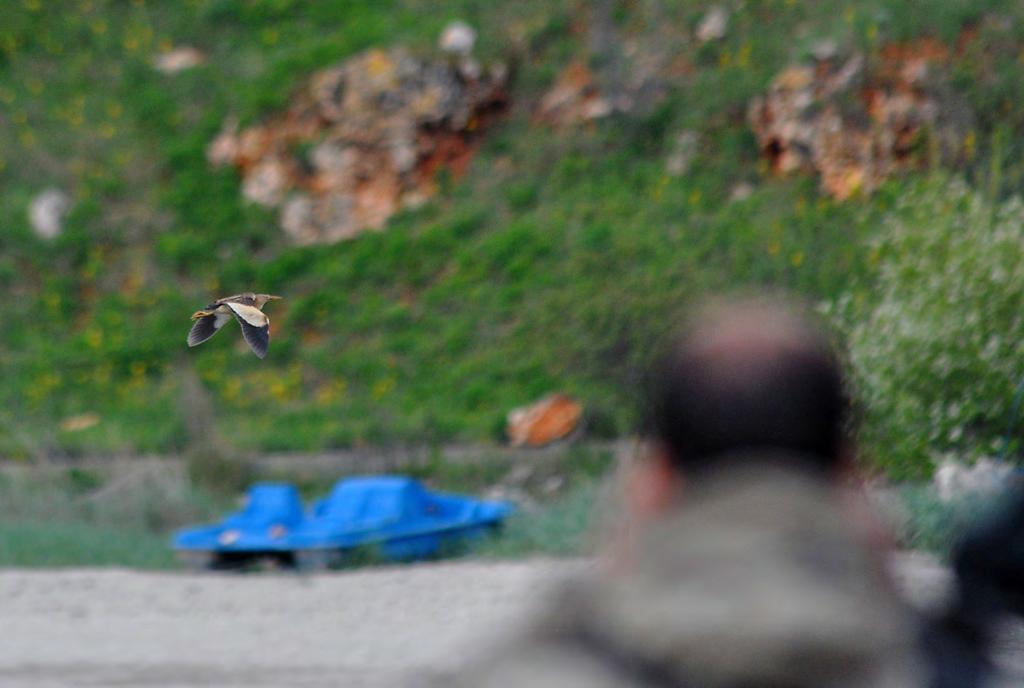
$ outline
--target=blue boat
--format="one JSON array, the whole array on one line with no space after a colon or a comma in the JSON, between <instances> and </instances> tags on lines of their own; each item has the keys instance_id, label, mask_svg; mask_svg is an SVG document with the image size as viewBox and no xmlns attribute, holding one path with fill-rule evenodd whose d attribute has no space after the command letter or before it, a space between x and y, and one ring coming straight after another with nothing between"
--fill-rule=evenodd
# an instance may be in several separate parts
<instances>
[{"instance_id":1,"label":"blue boat","mask_svg":"<svg viewBox=\"0 0 1024 688\"><path fill-rule=\"evenodd\" d=\"M302 500L296 488L290 484L260 483L249 488L243 509L226 517L218 524L190 527L178 531L173 538L173 546L186 562L196 567L205 567L239 562L261 555L281 554L290 552L286 535L303 521L304 515Z\"/></svg>"},{"instance_id":2,"label":"blue boat","mask_svg":"<svg viewBox=\"0 0 1024 688\"><path fill-rule=\"evenodd\" d=\"M253 558L268 557L306 569L326 568L341 561L346 553L358 549L371 549L382 558L395 561L415 560L431 557L457 544L469 541L500 525L513 509L509 503L481 500L462 495L428 491L418 480L400 476L365 476L345 479L337 483L326 497L317 501L305 515L297 490L289 484L257 484L250 489L247 504L241 511L226 518L219 524L183 529L174 536L174 547L193 566L229 565Z\"/></svg>"},{"instance_id":3,"label":"blue boat","mask_svg":"<svg viewBox=\"0 0 1024 688\"><path fill-rule=\"evenodd\" d=\"M446 547L475 538L496 527L512 512L512 506L507 503L481 500L461 495L428 491L419 481L402 476L369 476L345 479L337 483L329 495L315 504L311 513L287 538L301 567L318 568L335 563L344 552L357 548L371 547L386 560L415 560L433 556Z\"/></svg>"}]
</instances>

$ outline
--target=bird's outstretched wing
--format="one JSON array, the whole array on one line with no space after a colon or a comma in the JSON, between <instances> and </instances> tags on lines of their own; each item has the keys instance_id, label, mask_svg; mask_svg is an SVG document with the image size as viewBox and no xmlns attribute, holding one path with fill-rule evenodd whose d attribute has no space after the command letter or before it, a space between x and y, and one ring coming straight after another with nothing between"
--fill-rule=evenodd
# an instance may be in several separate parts
<instances>
[{"instance_id":1,"label":"bird's outstretched wing","mask_svg":"<svg viewBox=\"0 0 1024 688\"><path fill-rule=\"evenodd\" d=\"M193 347L204 342L210 338L230 319L230 315L224 312L206 311L200 311L193 315L195 322L189 333L187 341L189 346Z\"/></svg>"},{"instance_id":2,"label":"bird's outstretched wing","mask_svg":"<svg viewBox=\"0 0 1024 688\"><path fill-rule=\"evenodd\" d=\"M245 304L229 302L225 304L233 311L241 327L245 340L255 354L261 359L266 356L269 345L269 318L260 309Z\"/></svg>"}]
</instances>

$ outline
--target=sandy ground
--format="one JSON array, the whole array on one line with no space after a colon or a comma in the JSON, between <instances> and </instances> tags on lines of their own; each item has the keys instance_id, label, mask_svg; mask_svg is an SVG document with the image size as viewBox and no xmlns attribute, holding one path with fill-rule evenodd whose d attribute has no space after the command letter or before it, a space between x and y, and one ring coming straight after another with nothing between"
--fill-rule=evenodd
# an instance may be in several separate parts
<instances>
[{"instance_id":1,"label":"sandy ground","mask_svg":"<svg viewBox=\"0 0 1024 688\"><path fill-rule=\"evenodd\" d=\"M150 573L122 570L0 571L0 686L346 686L350 688L416 685L424 678L456 667L472 654L515 631L542 597L537 591L590 564L580 561L533 560L517 562L453 562L312 575L282 573L218 574ZM927 558L914 556L898 558L893 570L915 603L927 606L941 599L948 584L948 573ZM1014 631L1003 645L1004 661L1024 673L1024 636Z\"/></svg>"},{"instance_id":2,"label":"sandy ground","mask_svg":"<svg viewBox=\"0 0 1024 688\"><path fill-rule=\"evenodd\" d=\"M344 686L351 687L404 685L411 679L456 667L473 649L524 619L535 589L586 564L578 562L536 560L498 563L461 562L392 567L313 575L285 573L235 574L151 573L123 570L0 571L0 686Z\"/></svg>"}]
</instances>

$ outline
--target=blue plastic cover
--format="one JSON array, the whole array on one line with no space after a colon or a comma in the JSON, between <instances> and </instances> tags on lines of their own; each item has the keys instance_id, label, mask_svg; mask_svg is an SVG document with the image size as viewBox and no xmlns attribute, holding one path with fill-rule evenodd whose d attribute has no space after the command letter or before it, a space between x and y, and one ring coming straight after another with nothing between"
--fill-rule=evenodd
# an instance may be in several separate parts
<instances>
[{"instance_id":1,"label":"blue plastic cover","mask_svg":"<svg viewBox=\"0 0 1024 688\"><path fill-rule=\"evenodd\" d=\"M261 551L286 549L286 537L292 529L300 524L303 518L303 508L300 496L296 488L289 484L263 483L252 486L247 493L246 502L241 510L226 517L220 524L194 527L181 530L175 535L174 546L179 549L227 551Z\"/></svg>"},{"instance_id":2,"label":"blue plastic cover","mask_svg":"<svg viewBox=\"0 0 1024 688\"><path fill-rule=\"evenodd\" d=\"M342 479L304 515L300 498L294 486L283 484L256 484L249 490L247 503L241 510L225 518L220 524L183 529L175 535L175 548L224 552L289 551L315 549L343 550L366 545L378 546L385 557L396 559L420 558L433 555L445 544L478 536L510 514L513 508L509 503L485 501L462 495L430 492L417 480L401 476L366 476Z\"/></svg>"}]
</instances>

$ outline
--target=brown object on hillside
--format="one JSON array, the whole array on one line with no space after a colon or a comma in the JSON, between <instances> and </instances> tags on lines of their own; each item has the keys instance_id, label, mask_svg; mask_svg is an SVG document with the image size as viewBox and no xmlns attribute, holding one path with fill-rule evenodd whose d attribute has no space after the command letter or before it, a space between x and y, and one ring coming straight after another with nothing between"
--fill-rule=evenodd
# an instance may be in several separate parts
<instances>
[{"instance_id":1,"label":"brown object on hillside","mask_svg":"<svg viewBox=\"0 0 1024 688\"><path fill-rule=\"evenodd\" d=\"M538 115L542 121L556 125L572 124L606 117L613 112L612 103L599 92L594 75L584 62L578 60L571 63L562 71L549 91L544 95L539 104Z\"/></svg>"},{"instance_id":2,"label":"brown object on hillside","mask_svg":"<svg viewBox=\"0 0 1024 688\"><path fill-rule=\"evenodd\" d=\"M870 66L859 53L843 58L827 53L813 63L788 67L775 77L767 93L752 100L747 115L763 155L776 173L807 172L819 174L824 192L842 201L859 192L871 193L887 178L900 171L923 168L933 163L954 161L969 154L967 141L974 119L966 103L947 88L945 67L950 51L938 41L924 39L915 42L885 46Z\"/></svg>"},{"instance_id":3,"label":"brown object on hillside","mask_svg":"<svg viewBox=\"0 0 1024 688\"><path fill-rule=\"evenodd\" d=\"M365 230L382 228L390 216L402 208L419 205L436 192L435 173L445 167L456 177L466 171L481 131L506 104L506 71L500 66L483 71L472 59L423 59L400 47L388 50L372 49L356 55L339 65L316 73L282 116L238 132L237 122L230 119L206 151L212 165L235 165L243 174L243 194L253 202L281 209L280 222L287 235L297 244L329 243L352 237Z\"/></svg>"},{"instance_id":4,"label":"brown object on hillside","mask_svg":"<svg viewBox=\"0 0 1024 688\"><path fill-rule=\"evenodd\" d=\"M582 405L563 393L554 393L529 406L514 409L508 414L506 431L512 445L519 446L541 447L567 436L578 427L583 411Z\"/></svg>"}]
</instances>

